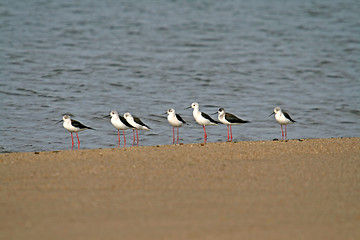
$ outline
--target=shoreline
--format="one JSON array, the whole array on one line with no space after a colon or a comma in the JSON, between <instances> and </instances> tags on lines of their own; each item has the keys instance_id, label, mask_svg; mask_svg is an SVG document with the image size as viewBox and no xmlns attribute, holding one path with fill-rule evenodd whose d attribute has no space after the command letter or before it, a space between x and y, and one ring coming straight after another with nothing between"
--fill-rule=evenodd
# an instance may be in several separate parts
<instances>
[{"instance_id":1,"label":"shoreline","mask_svg":"<svg viewBox=\"0 0 360 240\"><path fill-rule=\"evenodd\" d=\"M223 142L219 143L146 146L122 148L111 148L14 153L0 153L0 239L7 239L221 239L360 239L360 190L360 138L331 138L327 139L306 139L282 141L246 141L233 143Z\"/></svg>"},{"instance_id":2,"label":"shoreline","mask_svg":"<svg viewBox=\"0 0 360 240\"><path fill-rule=\"evenodd\" d=\"M284 143L296 141L303 142L301 141L318 140L326 140L349 139L360 139L360 137L334 137L330 138L307 138L293 139L281 140L277 139L269 140L244 141L222 142L209 142L204 144L203 142L193 143L166 144L162 145L161 144L157 145L141 146L131 146L121 147L117 148L117 147L96 148L76 149L74 148L73 150L69 149L52 150L38 151L20 152L22 151L16 152L4 152L0 153L0 158L2 155L13 154L35 154L55 152L55 153L67 151L74 151L72 152L81 151L88 151L113 149L124 150L131 149L148 148L157 147L155 148L164 147L189 146L191 146L198 145L203 147L203 146L215 144L233 144L246 143L250 143L255 144L253 143L275 142Z\"/></svg>"}]
</instances>

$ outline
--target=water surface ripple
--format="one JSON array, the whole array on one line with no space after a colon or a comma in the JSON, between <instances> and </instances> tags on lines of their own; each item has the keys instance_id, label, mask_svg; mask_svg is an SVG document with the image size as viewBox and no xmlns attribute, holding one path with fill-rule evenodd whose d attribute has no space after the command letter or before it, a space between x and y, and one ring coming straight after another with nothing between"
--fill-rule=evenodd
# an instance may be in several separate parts
<instances>
[{"instance_id":1,"label":"water surface ripple","mask_svg":"<svg viewBox=\"0 0 360 240\"><path fill-rule=\"evenodd\" d=\"M276 105L288 110L297 123L288 127L288 138L358 137L360 132L360 82L360 27L359 22L360 2L356 0L254 1L227 0L223 1L173 1L89 0L69 1L55 0L47 1L35 0L17 1L3 0L0 4L0 96L1 102L0 141L0 152L39 151L69 149L71 144L70 134L59 124L54 124L66 114L98 130L80 132L81 148L104 148L117 146L117 133L108 119L101 118L113 109L122 113L129 112L139 117L153 129L149 132L140 132L141 145L172 144L172 129L163 114L171 106L191 124L180 129L182 143L202 142L203 129L193 121L191 110L183 110L194 101L199 102L201 111L212 113L221 107L252 123L233 127L234 141L267 140L281 137L280 126L269 115ZM209 142L226 141L226 125L207 127ZM127 131L128 143L132 142L132 132Z\"/></svg>"}]
</instances>

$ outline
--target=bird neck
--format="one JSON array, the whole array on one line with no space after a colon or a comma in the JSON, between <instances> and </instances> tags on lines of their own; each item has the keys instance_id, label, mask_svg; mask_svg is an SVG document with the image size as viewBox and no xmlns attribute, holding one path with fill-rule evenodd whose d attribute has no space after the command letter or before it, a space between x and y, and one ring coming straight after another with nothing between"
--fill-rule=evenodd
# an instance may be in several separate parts
<instances>
[{"instance_id":1,"label":"bird neck","mask_svg":"<svg viewBox=\"0 0 360 240\"><path fill-rule=\"evenodd\" d=\"M218 117L219 119L223 119L225 116L225 112L223 112L219 114Z\"/></svg>"},{"instance_id":2,"label":"bird neck","mask_svg":"<svg viewBox=\"0 0 360 240\"><path fill-rule=\"evenodd\" d=\"M199 107L195 107L193 111L193 114L194 116L200 114L200 112Z\"/></svg>"}]
</instances>

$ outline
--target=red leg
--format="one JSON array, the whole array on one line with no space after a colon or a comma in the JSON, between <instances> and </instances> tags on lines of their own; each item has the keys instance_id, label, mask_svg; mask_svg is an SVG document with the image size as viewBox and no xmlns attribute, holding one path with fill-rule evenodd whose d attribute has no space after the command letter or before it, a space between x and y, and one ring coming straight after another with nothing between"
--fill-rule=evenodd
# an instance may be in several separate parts
<instances>
[{"instance_id":1,"label":"red leg","mask_svg":"<svg viewBox=\"0 0 360 240\"><path fill-rule=\"evenodd\" d=\"M173 126L173 144L175 144L175 129L174 131L175 128Z\"/></svg>"},{"instance_id":2,"label":"red leg","mask_svg":"<svg viewBox=\"0 0 360 240\"><path fill-rule=\"evenodd\" d=\"M281 124L282 136L282 140L284 140L284 136L283 127Z\"/></svg>"},{"instance_id":3,"label":"red leg","mask_svg":"<svg viewBox=\"0 0 360 240\"><path fill-rule=\"evenodd\" d=\"M73 150L74 143L73 138L73 133L71 131L71 135L72 145L71 150Z\"/></svg>"},{"instance_id":4,"label":"red leg","mask_svg":"<svg viewBox=\"0 0 360 240\"><path fill-rule=\"evenodd\" d=\"M135 129L133 129L133 142L132 146L134 146L135 140Z\"/></svg>"},{"instance_id":5,"label":"red leg","mask_svg":"<svg viewBox=\"0 0 360 240\"><path fill-rule=\"evenodd\" d=\"M120 133L118 129L118 140L119 140L118 144L118 148L119 148L120 142Z\"/></svg>"},{"instance_id":6,"label":"red leg","mask_svg":"<svg viewBox=\"0 0 360 240\"><path fill-rule=\"evenodd\" d=\"M205 125L203 125L204 133L204 143L208 142L207 141L207 136L206 132Z\"/></svg>"},{"instance_id":7,"label":"red leg","mask_svg":"<svg viewBox=\"0 0 360 240\"><path fill-rule=\"evenodd\" d=\"M230 142L232 142L232 137L233 139L232 134L232 128L230 124L229 128L230 126L230 133L231 135Z\"/></svg>"},{"instance_id":8,"label":"red leg","mask_svg":"<svg viewBox=\"0 0 360 240\"><path fill-rule=\"evenodd\" d=\"M137 142L137 146L139 146L139 142L138 133L138 129L136 129Z\"/></svg>"},{"instance_id":9,"label":"red leg","mask_svg":"<svg viewBox=\"0 0 360 240\"><path fill-rule=\"evenodd\" d=\"M286 124L285 126L285 139L286 141L287 133Z\"/></svg>"},{"instance_id":10,"label":"red leg","mask_svg":"<svg viewBox=\"0 0 360 240\"><path fill-rule=\"evenodd\" d=\"M79 139L77 131L76 134L78 142L78 151L80 148L80 140Z\"/></svg>"},{"instance_id":11,"label":"red leg","mask_svg":"<svg viewBox=\"0 0 360 240\"><path fill-rule=\"evenodd\" d=\"M125 131L123 130L124 144L124 149L126 145Z\"/></svg>"},{"instance_id":12,"label":"red leg","mask_svg":"<svg viewBox=\"0 0 360 240\"><path fill-rule=\"evenodd\" d=\"M229 143L229 125L227 125L227 140Z\"/></svg>"},{"instance_id":13,"label":"red leg","mask_svg":"<svg viewBox=\"0 0 360 240\"><path fill-rule=\"evenodd\" d=\"M179 144L179 127L177 127L177 144Z\"/></svg>"}]
</instances>

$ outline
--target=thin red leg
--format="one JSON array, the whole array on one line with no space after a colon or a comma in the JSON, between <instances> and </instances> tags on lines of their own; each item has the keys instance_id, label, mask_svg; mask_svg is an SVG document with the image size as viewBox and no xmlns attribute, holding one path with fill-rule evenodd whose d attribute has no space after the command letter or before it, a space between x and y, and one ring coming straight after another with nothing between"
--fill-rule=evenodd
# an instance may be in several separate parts
<instances>
[{"instance_id":1,"label":"thin red leg","mask_svg":"<svg viewBox=\"0 0 360 240\"><path fill-rule=\"evenodd\" d=\"M177 127L177 144L179 144L179 127Z\"/></svg>"},{"instance_id":2,"label":"thin red leg","mask_svg":"<svg viewBox=\"0 0 360 240\"><path fill-rule=\"evenodd\" d=\"M232 137L233 139L232 134L232 129L231 125L229 126L230 130L231 137L230 142L232 142Z\"/></svg>"},{"instance_id":3,"label":"thin red leg","mask_svg":"<svg viewBox=\"0 0 360 240\"><path fill-rule=\"evenodd\" d=\"M175 144L175 129L174 131L175 128L173 126L173 144Z\"/></svg>"},{"instance_id":4,"label":"thin red leg","mask_svg":"<svg viewBox=\"0 0 360 240\"><path fill-rule=\"evenodd\" d=\"M286 141L287 133L286 124L285 126L285 139Z\"/></svg>"},{"instance_id":5,"label":"thin red leg","mask_svg":"<svg viewBox=\"0 0 360 240\"><path fill-rule=\"evenodd\" d=\"M135 128L133 131L133 142L132 146L134 146L135 140Z\"/></svg>"},{"instance_id":6,"label":"thin red leg","mask_svg":"<svg viewBox=\"0 0 360 240\"><path fill-rule=\"evenodd\" d=\"M139 144L138 131L136 128L137 143L137 147Z\"/></svg>"},{"instance_id":7,"label":"thin red leg","mask_svg":"<svg viewBox=\"0 0 360 240\"><path fill-rule=\"evenodd\" d=\"M281 124L282 136L282 140L284 140L284 136L283 127Z\"/></svg>"},{"instance_id":8,"label":"thin red leg","mask_svg":"<svg viewBox=\"0 0 360 240\"><path fill-rule=\"evenodd\" d=\"M76 134L78 142L78 151L80 148L80 140L79 139L77 131Z\"/></svg>"},{"instance_id":9,"label":"thin red leg","mask_svg":"<svg viewBox=\"0 0 360 240\"><path fill-rule=\"evenodd\" d=\"M119 149L120 141L120 133L118 129L118 141L119 139L118 143L118 147Z\"/></svg>"},{"instance_id":10,"label":"thin red leg","mask_svg":"<svg viewBox=\"0 0 360 240\"><path fill-rule=\"evenodd\" d=\"M125 131L123 130L124 144L124 149L126 145Z\"/></svg>"},{"instance_id":11,"label":"thin red leg","mask_svg":"<svg viewBox=\"0 0 360 240\"><path fill-rule=\"evenodd\" d=\"M72 145L71 150L73 150L74 143L73 138L73 133L71 132Z\"/></svg>"},{"instance_id":12,"label":"thin red leg","mask_svg":"<svg viewBox=\"0 0 360 240\"><path fill-rule=\"evenodd\" d=\"M229 143L229 125L227 125L227 131L228 137L227 135L227 140Z\"/></svg>"},{"instance_id":13,"label":"thin red leg","mask_svg":"<svg viewBox=\"0 0 360 240\"><path fill-rule=\"evenodd\" d=\"M204 133L204 143L208 142L207 141L207 136L206 132L205 125L203 125Z\"/></svg>"}]
</instances>

